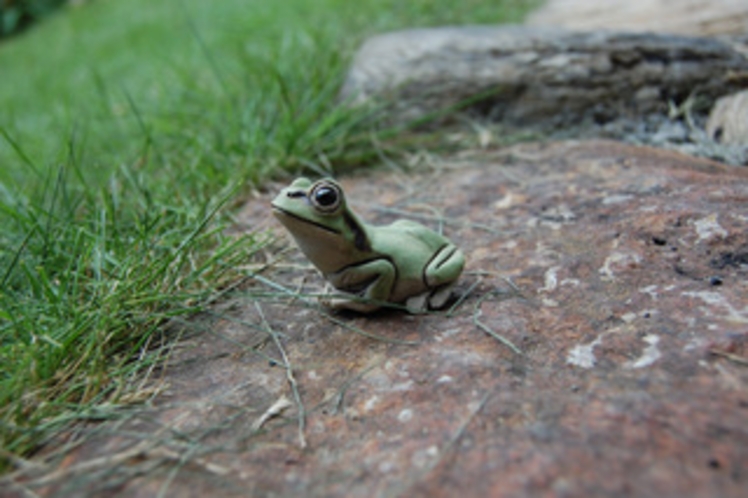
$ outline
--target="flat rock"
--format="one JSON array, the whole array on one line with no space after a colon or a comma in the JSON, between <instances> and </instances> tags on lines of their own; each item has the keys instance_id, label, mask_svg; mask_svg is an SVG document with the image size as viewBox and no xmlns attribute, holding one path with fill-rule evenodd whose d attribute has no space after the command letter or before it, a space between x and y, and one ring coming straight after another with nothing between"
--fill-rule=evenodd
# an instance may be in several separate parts
<instances>
[{"instance_id":1,"label":"flat rock","mask_svg":"<svg viewBox=\"0 0 748 498\"><path fill-rule=\"evenodd\" d=\"M560 26L577 30L592 30L605 29L625 31L654 32L707 36L748 33L748 4L743 0L608 0L604 2L593 0L547 0L543 6L528 16L527 23L531 25L543 25Z\"/></svg>"},{"instance_id":2,"label":"flat rock","mask_svg":"<svg viewBox=\"0 0 748 498\"><path fill-rule=\"evenodd\" d=\"M458 286L462 296L452 311L414 316L391 310L369 316L326 313L303 297L322 289L322 280L289 244L267 209L274 190L251 200L238 218L238 230L271 228L280 238L265 257L247 262L260 274L204 316L183 326L189 334L171 353L168 368L153 381L163 391L149 403L124 410L121 419L80 427L38 456L38 464L3 481L5 493L28 490L42 496L226 496L700 496L743 497L748 486L748 202L748 170L655 149L594 141L529 144L432 160L418 174L381 173L343 178L350 201L365 219L382 223L405 216L440 228L466 251L469 265ZM302 446L296 404L279 349L266 331L275 331L291 366L306 414Z\"/></svg>"}]
</instances>

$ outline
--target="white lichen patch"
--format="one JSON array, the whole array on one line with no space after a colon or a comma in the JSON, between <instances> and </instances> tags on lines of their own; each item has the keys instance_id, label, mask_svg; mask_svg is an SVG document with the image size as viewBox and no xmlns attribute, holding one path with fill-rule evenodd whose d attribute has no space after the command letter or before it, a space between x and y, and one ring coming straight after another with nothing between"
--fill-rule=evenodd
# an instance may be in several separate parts
<instances>
[{"instance_id":1,"label":"white lichen patch","mask_svg":"<svg viewBox=\"0 0 748 498\"><path fill-rule=\"evenodd\" d=\"M660 337L654 334L649 334L642 339L649 345L644 350L641 356L635 360L624 363L624 368L634 369L643 368L651 365L659 359L662 355L658 347Z\"/></svg>"},{"instance_id":2,"label":"white lichen patch","mask_svg":"<svg viewBox=\"0 0 748 498\"><path fill-rule=\"evenodd\" d=\"M700 337L696 337L691 339L683 346L682 351L688 353L686 352L698 351L704 349L710 342L704 338Z\"/></svg>"},{"instance_id":3,"label":"white lichen patch","mask_svg":"<svg viewBox=\"0 0 748 498\"><path fill-rule=\"evenodd\" d=\"M735 308L731 303L726 300L722 294L712 291L696 291L694 292L684 292L683 296L698 298L711 307L720 309L718 311L707 308L706 311L709 316L716 316L734 323L744 324L748 324L748 306L740 310Z\"/></svg>"},{"instance_id":4,"label":"white lichen patch","mask_svg":"<svg viewBox=\"0 0 748 498\"><path fill-rule=\"evenodd\" d=\"M515 199L511 192L509 193L494 203L493 207L497 210L503 210L507 209L511 207L515 204Z\"/></svg>"},{"instance_id":5,"label":"white lichen patch","mask_svg":"<svg viewBox=\"0 0 748 498\"><path fill-rule=\"evenodd\" d=\"M578 345L570 350L567 356L567 363L579 367L588 369L594 367L596 363L596 359L594 353L594 348L600 344L601 344L604 334L601 334L593 341L587 344Z\"/></svg>"},{"instance_id":6,"label":"white lichen patch","mask_svg":"<svg viewBox=\"0 0 748 498\"><path fill-rule=\"evenodd\" d=\"M408 422L413 419L414 413L412 409L407 408L402 410L401 410L397 417L398 421L402 423L404 423Z\"/></svg>"},{"instance_id":7,"label":"white lichen patch","mask_svg":"<svg viewBox=\"0 0 748 498\"><path fill-rule=\"evenodd\" d=\"M367 412L372 410L376 407L380 400L380 396L374 395L373 396L366 400L365 404L364 402L363 410Z\"/></svg>"},{"instance_id":8,"label":"white lichen patch","mask_svg":"<svg viewBox=\"0 0 748 498\"><path fill-rule=\"evenodd\" d=\"M627 202L632 199L633 199L633 195L621 194L616 194L605 197L602 201L603 205L609 205L622 203Z\"/></svg>"},{"instance_id":9,"label":"white lichen patch","mask_svg":"<svg viewBox=\"0 0 748 498\"><path fill-rule=\"evenodd\" d=\"M412 380L408 380L403 382L395 383L390 387L389 391L396 392L402 392L411 390L414 386L414 382Z\"/></svg>"},{"instance_id":10,"label":"white lichen patch","mask_svg":"<svg viewBox=\"0 0 748 498\"><path fill-rule=\"evenodd\" d=\"M718 218L717 214L713 214L693 222L699 241L707 240L716 237L724 238L729 234L718 222Z\"/></svg>"},{"instance_id":11,"label":"white lichen patch","mask_svg":"<svg viewBox=\"0 0 748 498\"><path fill-rule=\"evenodd\" d=\"M651 285L646 287L638 289L640 293L643 293L648 294L654 300L656 300L659 296L658 291L657 293L658 286L656 285Z\"/></svg>"},{"instance_id":12,"label":"white lichen patch","mask_svg":"<svg viewBox=\"0 0 748 498\"><path fill-rule=\"evenodd\" d=\"M546 271L544 278L544 287L538 289L537 293L545 292L549 292L554 290L558 285L558 281L557 277L558 271L562 268L558 266L554 266Z\"/></svg>"},{"instance_id":13,"label":"white lichen patch","mask_svg":"<svg viewBox=\"0 0 748 498\"><path fill-rule=\"evenodd\" d=\"M607 257L602 267L597 271L605 280L611 280L615 278L614 268L616 271L620 268L629 267L639 264L641 261L641 257L637 254L618 252L614 252Z\"/></svg>"},{"instance_id":14,"label":"white lichen patch","mask_svg":"<svg viewBox=\"0 0 748 498\"><path fill-rule=\"evenodd\" d=\"M444 331L439 334L436 338L437 341L443 341L443 340L454 336L459 334L463 332L463 329L456 327L457 328L452 328Z\"/></svg>"},{"instance_id":15,"label":"white lichen patch","mask_svg":"<svg viewBox=\"0 0 748 498\"><path fill-rule=\"evenodd\" d=\"M436 445L432 445L424 449L421 449L416 451L411 458L411 461L413 465L419 468L423 468L432 463L439 455L439 450Z\"/></svg>"},{"instance_id":16,"label":"white lichen patch","mask_svg":"<svg viewBox=\"0 0 748 498\"><path fill-rule=\"evenodd\" d=\"M555 300L547 298L543 298L542 301L543 306L548 307L554 308L559 306L559 302Z\"/></svg>"}]
</instances>

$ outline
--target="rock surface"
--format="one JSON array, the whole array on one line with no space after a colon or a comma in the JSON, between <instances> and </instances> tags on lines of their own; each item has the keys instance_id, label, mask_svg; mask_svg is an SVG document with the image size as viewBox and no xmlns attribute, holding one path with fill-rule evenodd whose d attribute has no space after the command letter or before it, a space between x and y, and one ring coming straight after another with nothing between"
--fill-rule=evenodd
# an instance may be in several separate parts
<instances>
[{"instance_id":1,"label":"rock surface","mask_svg":"<svg viewBox=\"0 0 748 498\"><path fill-rule=\"evenodd\" d=\"M623 114L640 117L653 113L667 114L670 103L682 103L695 91L702 98L712 99L748 85L748 58L726 42L667 35L602 32L582 33L553 29L513 26L417 28L371 37L359 50L350 69L342 92L345 99L355 98L362 102L379 97L394 97L395 112L407 119L421 116L472 98L484 114L494 119L525 125L547 122L555 126L575 124L581 121L604 122Z\"/></svg>"},{"instance_id":2,"label":"rock surface","mask_svg":"<svg viewBox=\"0 0 748 498\"><path fill-rule=\"evenodd\" d=\"M588 31L607 30L634 32L651 32L698 36L748 35L748 2L741 0L612 0L604 3L590 0L548 0L542 7L529 15L527 25L562 27L567 29ZM709 113L706 129L707 137L690 134L689 141L696 142L695 146L675 146L681 150L716 158L734 164L748 164L748 100L739 93L722 97ZM681 140L685 135L681 127L675 126L673 135L667 128L655 133L654 140L642 140L659 145L658 138L667 138L666 143ZM748 53L743 36L743 42L736 45L736 50ZM715 148L708 143L709 139L723 146ZM663 131L671 136L665 137Z\"/></svg>"},{"instance_id":3,"label":"rock surface","mask_svg":"<svg viewBox=\"0 0 748 498\"><path fill-rule=\"evenodd\" d=\"M748 87L748 53L740 43L709 39L657 34L602 32L581 33L548 28L512 26L474 27L417 29L383 34L369 39L359 50L349 71L341 96L356 102L389 102L388 118L400 122L421 119L441 109L462 108L476 117L533 132L552 133L556 136L606 136L653 144L697 144L693 151L709 157L716 157L703 130L708 111L716 98Z\"/></svg>"},{"instance_id":4,"label":"rock surface","mask_svg":"<svg viewBox=\"0 0 748 498\"><path fill-rule=\"evenodd\" d=\"M708 134L715 140L723 143L744 145L748 146L748 90L722 97L718 100L710 113L706 128Z\"/></svg>"},{"instance_id":5,"label":"rock surface","mask_svg":"<svg viewBox=\"0 0 748 498\"><path fill-rule=\"evenodd\" d=\"M322 281L284 240L255 269L273 261L261 276L188 328L194 332L172 352L169 368L161 375L163 392L147 405L130 409L121 419L79 428L63 443L64 457L48 449L47 466L31 467L0 483L6 496L26 489L42 496L207 496L700 496L743 497L748 486L748 212L748 171L671 152L598 141L528 144L490 151L466 152L412 176L393 173L343 178L351 202L364 218L382 223L403 215L443 229L468 254L468 268L459 285L463 298L452 312L413 316L390 310L373 316L328 315L281 290L316 292ZM273 191L249 202L239 219L239 229L270 227L284 237L267 210ZM296 406L279 347L267 330L273 330L289 361L306 411L303 448L300 441ZM362 331L390 339L379 340L361 335ZM515 353L502 339L522 350Z\"/></svg>"},{"instance_id":6,"label":"rock surface","mask_svg":"<svg viewBox=\"0 0 748 498\"><path fill-rule=\"evenodd\" d=\"M707 36L748 33L748 3L743 0L609 0L602 2L595 0L547 0L544 6L531 14L526 21L531 25L560 26L577 30L590 30L605 29L627 31L670 33L688 35L703 35Z\"/></svg>"}]
</instances>

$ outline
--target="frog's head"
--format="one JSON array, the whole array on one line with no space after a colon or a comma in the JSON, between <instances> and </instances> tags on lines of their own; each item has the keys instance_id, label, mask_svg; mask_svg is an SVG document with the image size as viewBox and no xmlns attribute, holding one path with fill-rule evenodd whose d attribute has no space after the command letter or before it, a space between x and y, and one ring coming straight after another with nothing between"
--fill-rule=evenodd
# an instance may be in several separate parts
<instances>
[{"instance_id":1,"label":"frog's head","mask_svg":"<svg viewBox=\"0 0 748 498\"><path fill-rule=\"evenodd\" d=\"M277 218L294 234L298 229L306 230L316 226L315 229L339 233L343 231L345 225L341 214L347 209L343 190L337 183L330 179L324 179L314 182L306 178L298 178L289 186L283 189L272 202L273 211Z\"/></svg>"},{"instance_id":2,"label":"frog's head","mask_svg":"<svg viewBox=\"0 0 748 498\"><path fill-rule=\"evenodd\" d=\"M301 249L312 262L323 270L341 259L345 259L355 252L364 252L369 250L369 243L364 227L355 215L348 208L343 190L334 180L326 178L313 182L306 178L298 178L289 186L283 189L271 203L274 214L293 236Z\"/></svg>"}]
</instances>

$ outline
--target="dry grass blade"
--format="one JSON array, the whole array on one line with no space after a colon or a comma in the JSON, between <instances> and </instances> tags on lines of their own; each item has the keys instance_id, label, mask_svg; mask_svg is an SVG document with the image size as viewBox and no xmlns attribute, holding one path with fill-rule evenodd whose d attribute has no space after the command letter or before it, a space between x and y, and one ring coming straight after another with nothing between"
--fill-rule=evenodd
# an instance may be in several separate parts
<instances>
[{"instance_id":1,"label":"dry grass blade","mask_svg":"<svg viewBox=\"0 0 748 498\"><path fill-rule=\"evenodd\" d=\"M418 341L410 341L390 338L371 333L351 324L337 318L322 309L305 295L291 290L280 284L260 275L252 275L251 277L261 283L301 302L306 306L316 310L329 321L350 331L368 338L383 342L395 344L412 345L420 344ZM402 307L391 306L398 309L405 309Z\"/></svg>"},{"instance_id":2,"label":"dry grass blade","mask_svg":"<svg viewBox=\"0 0 748 498\"><path fill-rule=\"evenodd\" d=\"M739 365L748 366L748 358L747 358L727 352L712 348L708 351L713 355L723 357Z\"/></svg>"},{"instance_id":3,"label":"dry grass blade","mask_svg":"<svg viewBox=\"0 0 748 498\"><path fill-rule=\"evenodd\" d=\"M301 449L306 448L307 444L305 436L306 414L305 408L300 395L297 382L293 373L293 368L277 333L272 329L265 316L259 303L255 300L255 306L261 318L263 325L275 344L282 358L284 367L286 372L286 376L293 394L297 406L298 414L298 432L299 442Z\"/></svg>"},{"instance_id":4,"label":"dry grass blade","mask_svg":"<svg viewBox=\"0 0 748 498\"><path fill-rule=\"evenodd\" d=\"M485 300L493 294L488 292L477 301L474 308L473 319L474 325L509 348L516 354L521 356L524 353L516 346L510 340L494 331L479 319L482 315L482 311L480 307Z\"/></svg>"},{"instance_id":5,"label":"dry grass blade","mask_svg":"<svg viewBox=\"0 0 748 498\"><path fill-rule=\"evenodd\" d=\"M267 409L255 422L252 427L254 431L259 431L267 421L279 415L289 407L293 406L292 402L285 396L282 396Z\"/></svg>"}]
</instances>

